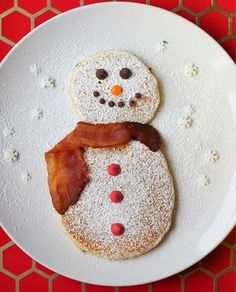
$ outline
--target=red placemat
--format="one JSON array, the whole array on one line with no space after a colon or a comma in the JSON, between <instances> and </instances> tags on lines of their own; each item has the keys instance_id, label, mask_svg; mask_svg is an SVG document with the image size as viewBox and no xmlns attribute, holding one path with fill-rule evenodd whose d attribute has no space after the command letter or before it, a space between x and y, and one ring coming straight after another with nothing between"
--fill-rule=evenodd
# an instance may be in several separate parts
<instances>
[{"instance_id":1,"label":"red placemat","mask_svg":"<svg viewBox=\"0 0 236 292\"><path fill-rule=\"evenodd\" d=\"M0 292L116 292L211 292L236 292L236 227L230 234L214 251L201 261L185 271L164 280L140 286L126 287L109 287L90 285L69 279L55 273L44 267L29 257L19 248L11 240L0 227ZM188 19L202 28L218 41L234 60L236 60L236 0L139 0L132 2L146 3L148 5L154 5L174 12ZM54 16L69 9L89 4L101 2L98 0L0 0L0 60L2 60L9 50L26 34L41 23Z\"/></svg>"}]
</instances>

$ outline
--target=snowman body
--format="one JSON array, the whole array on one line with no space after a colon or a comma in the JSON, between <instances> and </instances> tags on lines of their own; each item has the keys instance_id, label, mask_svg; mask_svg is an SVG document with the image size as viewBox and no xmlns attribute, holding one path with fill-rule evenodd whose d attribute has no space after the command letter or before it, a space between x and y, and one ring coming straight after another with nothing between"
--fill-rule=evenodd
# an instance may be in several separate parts
<instances>
[{"instance_id":1,"label":"snowman body","mask_svg":"<svg viewBox=\"0 0 236 292\"><path fill-rule=\"evenodd\" d=\"M66 231L81 250L111 259L122 259L131 258L143 254L155 247L162 239L170 227L174 204L175 193L172 178L167 165L166 159L160 150L153 152L145 145L138 141L131 141L127 144L117 147L95 148L89 147L85 148L84 157L88 167L89 182L85 187L76 203L70 207L61 218ZM74 71L71 78L69 89L75 109L82 115L84 121L93 124L105 124L121 122L127 122L148 123L156 113L160 100L157 80L146 65L136 57L126 51L112 50L99 53L82 62ZM113 164L118 165L121 173L112 176L107 169ZM115 201L110 197L113 191L117 191L123 196L119 201ZM123 226L123 231L118 234L114 233L112 229L113 224Z\"/></svg>"},{"instance_id":2,"label":"snowman body","mask_svg":"<svg viewBox=\"0 0 236 292\"><path fill-rule=\"evenodd\" d=\"M85 157L89 167L89 171L90 181L82 193L80 198L75 205L70 206L68 210L63 217L63 223L67 232L75 239L79 248L85 251L96 254L109 259L121 259L134 257L144 253L155 247L161 240L170 227L174 202L174 191L172 179L169 173L166 161L161 151L154 152L150 151L148 147L137 141L132 141L128 145L120 147L106 148L97 149L91 148L86 149ZM125 230L121 236L114 236L111 231L111 226L115 223L119 223L123 225ZM121 170L119 175L113 176L108 173L108 166L114 163L119 165ZM110 195L115 190L122 192L123 198L121 201L116 203L111 200Z\"/></svg>"}]
</instances>

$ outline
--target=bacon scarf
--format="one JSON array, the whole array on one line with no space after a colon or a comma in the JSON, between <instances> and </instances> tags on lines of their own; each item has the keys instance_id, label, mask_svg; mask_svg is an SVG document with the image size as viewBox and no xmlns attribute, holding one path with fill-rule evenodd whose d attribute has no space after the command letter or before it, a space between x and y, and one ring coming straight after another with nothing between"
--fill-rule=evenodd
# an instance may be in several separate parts
<instances>
[{"instance_id":1,"label":"bacon scarf","mask_svg":"<svg viewBox=\"0 0 236 292\"><path fill-rule=\"evenodd\" d=\"M86 147L100 148L107 147L114 147L124 145L128 143L132 140L136 140L146 145L151 151L155 152L159 150L161 141L159 133L151 125L132 122L115 123L105 124L91 124L83 122L79 122L74 130L44 155L47 163L48 177L48 183L53 205L56 210L59 214L64 214L69 207L71 205L75 204L79 198L81 193L89 180L88 173L88 168L83 154Z\"/></svg>"}]
</instances>

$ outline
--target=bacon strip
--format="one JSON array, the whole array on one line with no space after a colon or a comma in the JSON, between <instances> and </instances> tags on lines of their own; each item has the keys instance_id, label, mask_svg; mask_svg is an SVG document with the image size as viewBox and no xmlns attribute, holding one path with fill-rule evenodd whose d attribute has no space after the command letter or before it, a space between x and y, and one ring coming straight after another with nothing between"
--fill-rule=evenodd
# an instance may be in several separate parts
<instances>
[{"instance_id":1,"label":"bacon strip","mask_svg":"<svg viewBox=\"0 0 236 292\"><path fill-rule=\"evenodd\" d=\"M132 123L128 123L129 128L130 126L131 132L131 138L132 140L136 140L142 143L148 147L151 151L155 152L159 150L161 145L161 139L160 135L157 130L150 125L146 124L142 124L133 122Z\"/></svg>"},{"instance_id":2,"label":"bacon strip","mask_svg":"<svg viewBox=\"0 0 236 292\"><path fill-rule=\"evenodd\" d=\"M161 141L159 133L151 125L132 122L115 123L105 124L96 124L96 125L83 122L79 122L76 128L54 147L51 151L73 150L78 148L91 147L95 148L112 147L128 144L127 143L132 140L137 140L149 147L151 151L159 151Z\"/></svg>"},{"instance_id":3,"label":"bacon strip","mask_svg":"<svg viewBox=\"0 0 236 292\"><path fill-rule=\"evenodd\" d=\"M77 202L80 194L89 180L87 175L88 171L86 163L83 156L83 150L79 149L71 150L57 152L52 152L52 151L45 153L46 163L47 161L48 177L48 183L53 205L57 212L63 215L70 205L72 205Z\"/></svg>"},{"instance_id":4,"label":"bacon strip","mask_svg":"<svg viewBox=\"0 0 236 292\"><path fill-rule=\"evenodd\" d=\"M105 124L99 124L95 125L83 122L79 122L74 130L45 154L48 170L48 183L53 205L57 212L61 214L64 214L66 210L78 200L81 193L89 180L88 175L88 168L83 155L84 149L82 148L89 147L98 148L119 146L127 144L130 140L137 140L149 147L151 151L159 151L161 141L159 133L151 126L144 124L128 122Z\"/></svg>"}]
</instances>

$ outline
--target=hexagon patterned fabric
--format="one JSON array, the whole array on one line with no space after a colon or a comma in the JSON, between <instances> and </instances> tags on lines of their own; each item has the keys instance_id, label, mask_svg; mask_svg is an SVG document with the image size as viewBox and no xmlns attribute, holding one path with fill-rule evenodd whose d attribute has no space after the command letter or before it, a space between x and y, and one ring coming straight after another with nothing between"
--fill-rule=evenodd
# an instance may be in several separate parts
<instances>
[{"instance_id":1,"label":"hexagon patterned fabric","mask_svg":"<svg viewBox=\"0 0 236 292\"><path fill-rule=\"evenodd\" d=\"M59 275L36 262L23 252L6 234L0 226L0 292L116 292L211 292L215 291L222 292L236 292L236 273L235 269L236 257L236 230L235 228L221 244L210 254L198 263L186 270L176 275L161 281L156 282L145 285L129 287L106 287L91 285L72 280ZM219 42L228 53L234 61L236 58L236 0L137 0L133 2L143 3L160 7L174 12L186 18L199 26ZM21 38L35 27L58 14L65 11L76 7L90 4L100 2L100 0L0 0L0 61Z\"/></svg>"}]
</instances>

